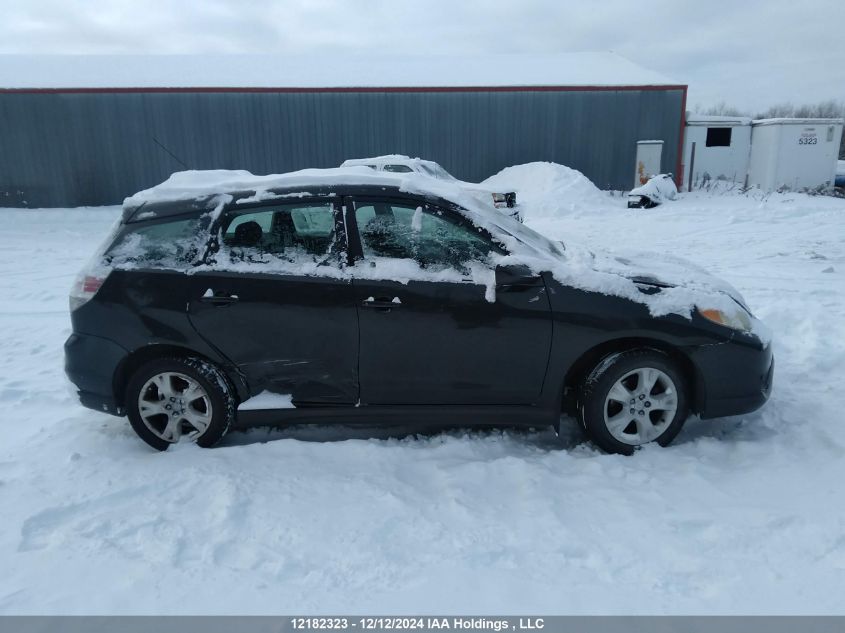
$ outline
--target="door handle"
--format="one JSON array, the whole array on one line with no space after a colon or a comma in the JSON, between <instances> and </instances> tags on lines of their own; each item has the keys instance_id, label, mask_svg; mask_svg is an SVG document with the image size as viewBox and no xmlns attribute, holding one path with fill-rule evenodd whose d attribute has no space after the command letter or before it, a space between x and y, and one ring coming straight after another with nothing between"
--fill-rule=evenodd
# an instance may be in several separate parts
<instances>
[{"instance_id":1,"label":"door handle","mask_svg":"<svg viewBox=\"0 0 845 633\"><path fill-rule=\"evenodd\" d=\"M225 292L226 291L213 291L210 287L199 300L204 303L208 303L214 305L228 305L236 302L240 299L237 294Z\"/></svg>"},{"instance_id":2,"label":"door handle","mask_svg":"<svg viewBox=\"0 0 845 633\"><path fill-rule=\"evenodd\" d=\"M361 303L362 307L375 309L379 311L388 312L402 306L401 300L398 297L390 298L381 297L377 298L370 296Z\"/></svg>"},{"instance_id":3,"label":"door handle","mask_svg":"<svg viewBox=\"0 0 845 633\"><path fill-rule=\"evenodd\" d=\"M500 289L506 292L525 290L529 288L541 288L545 285L541 277L517 277L504 280L500 283L496 284L496 288Z\"/></svg>"}]
</instances>

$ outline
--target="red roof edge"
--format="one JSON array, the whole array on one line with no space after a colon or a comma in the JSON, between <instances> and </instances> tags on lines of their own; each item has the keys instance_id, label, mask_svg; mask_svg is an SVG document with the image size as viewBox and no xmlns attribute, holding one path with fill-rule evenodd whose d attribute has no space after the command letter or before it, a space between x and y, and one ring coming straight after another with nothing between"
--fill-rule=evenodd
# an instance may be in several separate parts
<instances>
[{"instance_id":1,"label":"red roof edge","mask_svg":"<svg viewBox=\"0 0 845 633\"><path fill-rule=\"evenodd\" d=\"M12 88L0 88L0 93L49 94L145 93L348 93L409 92L413 93L448 92L569 92L592 91L650 91L683 90L685 104L687 85L666 84L662 85L578 86L456 86L430 87L411 86L403 87L177 87L103 87Z\"/></svg>"}]
</instances>

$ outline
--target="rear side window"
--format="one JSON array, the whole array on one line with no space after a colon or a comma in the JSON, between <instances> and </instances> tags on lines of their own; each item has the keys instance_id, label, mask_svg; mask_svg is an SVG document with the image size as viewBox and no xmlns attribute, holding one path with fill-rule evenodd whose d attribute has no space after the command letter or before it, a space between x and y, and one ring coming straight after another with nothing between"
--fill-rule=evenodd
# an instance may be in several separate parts
<instances>
[{"instance_id":1,"label":"rear side window","mask_svg":"<svg viewBox=\"0 0 845 633\"><path fill-rule=\"evenodd\" d=\"M280 205L231 215L224 219L221 229L222 239L221 252L217 259L222 266L227 262L253 264L259 268L275 267L295 273L297 265L327 264L331 261L340 261L335 256L341 249L337 241L334 209L332 203L313 203L298 205Z\"/></svg>"},{"instance_id":2,"label":"rear side window","mask_svg":"<svg viewBox=\"0 0 845 633\"><path fill-rule=\"evenodd\" d=\"M180 216L150 223L128 224L120 236L104 255L105 262L117 267L127 267L186 268L195 263L203 254L208 239L209 213L198 216Z\"/></svg>"},{"instance_id":3,"label":"rear side window","mask_svg":"<svg viewBox=\"0 0 845 633\"><path fill-rule=\"evenodd\" d=\"M383 167L383 170L387 172L402 173L408 173L413 171L409 166L398 164L388 164Z\"/></svg>"}]
</instances>

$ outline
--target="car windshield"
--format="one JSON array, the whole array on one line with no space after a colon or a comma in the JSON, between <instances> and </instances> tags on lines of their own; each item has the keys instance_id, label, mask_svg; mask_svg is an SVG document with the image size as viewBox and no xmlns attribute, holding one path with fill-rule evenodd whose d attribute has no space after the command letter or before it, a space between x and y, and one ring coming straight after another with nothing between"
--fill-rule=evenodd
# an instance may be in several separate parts
<instances>
[{"instance_id":1,"label":"car windshield","mask_svg":"<svg viewBox=\"0 0 845 633\"><path fill-rule=\"evenodd\" d=\"M427 161L419 163L419 171L425 175L445 181L453 181L457 180L441 166L434 162Z\"/></svg>"},{"instance_id":2,"label":"car windshield","mask_svg":"<svg viewBox=\"0 0 845 633\"><path fill-rule=\"evenodd\" d=\"M455 181L456 179L440 165L437 163L432 163L432 168L436 177L442 179L442 180Z\"/></svg>"}]
</instances>

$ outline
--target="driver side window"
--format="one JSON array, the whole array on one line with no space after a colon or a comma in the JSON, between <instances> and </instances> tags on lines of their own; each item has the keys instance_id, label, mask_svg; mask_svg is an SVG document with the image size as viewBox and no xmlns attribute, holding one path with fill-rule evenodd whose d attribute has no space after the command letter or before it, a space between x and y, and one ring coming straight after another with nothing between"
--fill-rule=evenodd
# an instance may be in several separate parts
<instances>
[{"instance_id":1,"label":"driver side window","mask_svg":"<svg viewBox=\"0 0 845 633\"><path fill-rule=\"evenodd\" d=\"M361 202L356 205L356 219L365 259L375 261L381 258L412 260L423 269L435 272L451 268L464 273L471 262L485 262L492 252L503 252L490 238L467 220L433 207L415 206L387 201L383 202Z\"/></svg>"}]
</instances>

